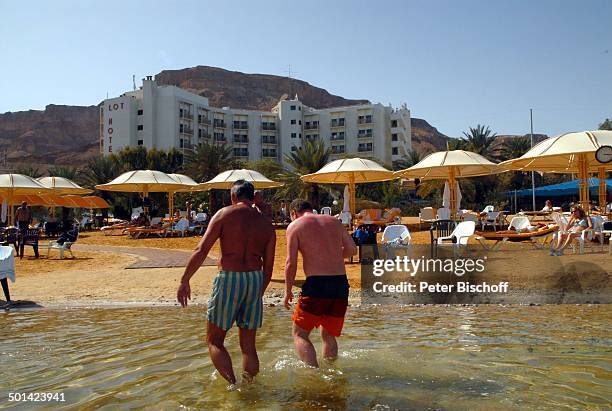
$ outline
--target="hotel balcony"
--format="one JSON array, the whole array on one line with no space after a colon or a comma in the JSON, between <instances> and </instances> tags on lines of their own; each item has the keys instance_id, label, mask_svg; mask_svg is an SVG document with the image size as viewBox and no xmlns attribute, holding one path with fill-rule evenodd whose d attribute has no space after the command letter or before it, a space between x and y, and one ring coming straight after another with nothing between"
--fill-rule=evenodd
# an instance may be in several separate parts
<instances>
[{"instance_id":1,"label":"hotel balcony","mask_svg":"<svg viewBox=\"0 0 612 411\"><path fill-rule=\"evenodd\" d=\"M184 127L183 129L179 131L180 134L191 135L193 135L193 129L191 128Z\"/></svg>"},{"instance_id":2,"label":"hotel balcony","mask_svg":"<svg viewBox=\"0 0 612 411\"><path fill-rule=\"evenodd\" d=\"M193 114L184 111L179 113L179 118L183 119L192 120L193 120Z\"/></svg>"},{"instance_id":3,"label":"hotel balcony","mask_svg":"<svg viewBox=\"0 0 612 411\"><path fill-rule=\"evenodd\" d=\"M226 123L222 120L214 119L213 123L214 127L219 128L226 128Z\"/></svg>"},{"instance_id":4,"label":"hotel balcony","mask_svg":"<svg viewBox=\"0 0 612 411\"><path fill-rule=\"evenodd\" d=\"M345 127L345 120L343 119L332 119L331 122L331 126L332 128L341 127Z\"/></svg>"},{"instance_id":5,"label":"hotel balcony","mask_svg":"<svg viewBox=\"0 0 612 411\"><path fill-rule=\"evenodd\" d=\"M273 123L269 124L271 123L266 124L262 123L261 128L262 130L267 131L276 131L276 124Z\"/></svg>"},{"instance_id":6,"label":"hotel balcony","mask_svg":"<svg viewBox=\"0 0 612 411\"><path fill-rule=\"evenodd\" d=\"M198 120L199 124L207 125L211 125L211 123L210 119L206 118L199 118Z\"/></svg>"},{"instance_id":7,"label":"hotel balcony","mask_svg":"<svg viewBox=\"0 0 612 411\"><path fill-rule=\"evenodd\" d=\"M343 135L339 135L335 136L331 136L330 138L330 141L343 141L345 140L345 136Z\"/></svg>"},{"instance_id":8,"label":"hotel balcony","mask_svg":"<svg viewBox=\"0 0 612 411\"><path fill-rule=\"evenodd\" d=\"M275 138L270 138L262 137L261 139L261 143L264 144L277 144L277 139Z\"/></svg>"},{"instance_id":9,"label":"hotel balcony","mask_svg":"<svg viewBox=\"0 0 612 411\"><path fill-rule=\"evenodd\" d=\"M357 139L367 138L371 138L373 137L373 133L369 132L371 133L359 133L357 137L359 138Z\"/></svg>"},{"instance_id":10,"label":"hotel balcony","mask_svg":"<svg viewBox=\"0 0 612 411\"><path fill-rule=\"evenodd\" d=\"M246 122L242 122L234 121L233 124L233 129L238 130L248 130L248 123Z\"/></svg>"},{"instance_id":11,"label":"hotel balcony","mask_svg":"<svg viewBox=\"0 0 612 411\"><path fill-rule=\"evenodd\" d=\"M305 124L304 126L304 130L315 130L319 129L319 127L318 123L316 124Z\"/></svg>"},{"instance_id":12,"label":"hotel balcony","mask_svg":"<svg viewBox=\"0 0 612 411\"><path fill-rule=\"evenodd\" d=\"M244 136L242 137L238 136L234 136L232 140L235 143L248 144L248 137Z\"/></svg>"},{"instance_id":13,"label":"hotel balcony","mask_svg":"<svg viewBox=\"0 0 612 411\"><path fill-rule=\"evenodd\" d=\"M373 122L372 118L358 118L358 124L373 124Z\"/></svg>"}]
</instances>

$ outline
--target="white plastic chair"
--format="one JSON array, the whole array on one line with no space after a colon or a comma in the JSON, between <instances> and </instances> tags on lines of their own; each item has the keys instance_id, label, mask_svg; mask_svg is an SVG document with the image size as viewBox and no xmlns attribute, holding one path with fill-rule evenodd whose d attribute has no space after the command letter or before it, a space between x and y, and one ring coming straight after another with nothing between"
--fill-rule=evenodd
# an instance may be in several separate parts
<instances>
[{"instance_id":1,"label":"white plastic chair","mask_svg":"<svg viewBox=\"0 0 612 411\"><path fill-rule=\"evenodd\" d=\"M481 221L481 226L482 230L484 230L486 226L492 226L495 231L497 231L497 226L499 225L503 225L503 221L504 217L503 212L497 211L490 211L492 212L487 212L487 214L485 218Z\"/></svg>"},{"instance_id":2,"label":"white plastic chair","mask_svg":"<svg viewBox=\"0 0 612 411\"><path fill-rule=\"evenodd\" d=\"M528 217L522 216L514 216L510 222L508 229L511 230L513 229L517 231L529 230L534 226L532 226L530 221L529 221Z\"/></svg>"},{"instance_id":3,"label":"white plastic chair","mask_svg":"<svg viewBox=\"0 0 612 411\"><path fill-rule=\"evenodd\" d=\"M434 221L436 218L433 207L426 207L421 209L420 208L419 217L419 227L420 229L422 223L424 222L428 223Z\"/></svg>"},{"instance_id":4,"label":"white plastic chair","mask_svg":"<svg viewBox=\"0 0 612 411\"><path fill-rule=\"evenodd\" d=\"M437 240L438 246L451 245L456 250L460 247L464 247L467 249L468 245L468 241L470 237L474 235L476 223L473 221L463 221L457 225L453 231L449 236L443 237L439 237Z\"/></svg>"},{"instance_id":5,"label":"white plastic chair","mask_svg":"<svg viewBox=\"0 0 612 411\"><path fill-rule=\"evenodd\" d=\"M324 215L332 215L332 211L331 207L324 207L322 208L321 209L321 214Z\"/></svg>"},{"instance_id":6,"label":"white plastic chair","mask_svg":"<svg viewBox=\"0 0 612 411\"><path fill-rule=\"evenodd\" d=\"M56 240L52 240L51 242L50 240L47 250L47 258L49 258L50 253L51 249L55 249L59 251L59 256L62 260L64 256L64 252L69 252L71 257L74 258L74 256L71 250L71 246L77 241L75 240L74 242L66 241L62 244L59 244ZM78 238L78 232L77 234L77 240Z\"/></svg>"},{"instance_id":7,"label":"white plastic chair","mask_svg":"<svg viewBox=\"0 0 612 411\"><path fill-rule=\"evenodd\" d=\"M150 222L150 226L156 226L160 224L162 220L161 217L153 217Z\"/></svg>"},{"instance_id":8,"label":"white plastic chair","mask_svg":"<svg viewBox=\"0 0 612 411\"><path fill-rule=\"evenodd\" d=\"M389 225L384 228L381 242L385 248L388 258L395 258L395 249L402 249L409 250L411 246L411 236L408 228L403 225Z\"/></svg>"},{"instance_id":9,"label":"white plastic chair","mask_svg":"<svg viewBox=\"0 0 612 411\"><path fill-rule=\"evenodd\" d=\"M449 220L450 218L450 209L445 207L437 209L436 215L437 219L438 220Z\"/></svg>"},{"instance_id":10,"label":"white plastic chair","mask_svg":"<svg viewBox=\"0 0 612 411\"><path fill-rule=\"evenodd\" d=\"M493 212L495 209L493 205L488 205L483 209L482 213L486 213Z\"/></svg>"},{"instance_id":11,"label":"white plastic chair","mask_svg":"<svg viewBox=\"0 0 612 411\"><path fill-rule=\"evenodd\" d=\"M208 217L206 213L198 213L195 218L195 221L199 223L204 223L207 221Z\"/></svg>"},{"instance_id":12,"label":"white plastic chair","mask_svg":"<svg viewBox=\"0 0 612 411\"><path fill-rule=\"evenodd\" d=\"M351 213L347 211L344 211L340 213L339 218L341 222L344 226L350 226L352 218L352 217Z\"/></svg>"},{"instance_id":13,"label":"white plastic chair","mask_svg":"<svg viewBox=\"0 0 612 411\"><path fill-rule=\"evenodd\" d=\"M175 232L180 233L180 235L184 237L189 228L189 222L186 218L182 218L174 225L173 230Z\"/></svg>"},{"instance_id":14,"label":"white plastic chair","mask_svg":"<svg viewBox=\"0 0 612 411\"><path fill-rule=\"evenodd\" d=\"M317 215L320 213L315 209L312 210L313 214Z\"/></svg>"}]
</instances>

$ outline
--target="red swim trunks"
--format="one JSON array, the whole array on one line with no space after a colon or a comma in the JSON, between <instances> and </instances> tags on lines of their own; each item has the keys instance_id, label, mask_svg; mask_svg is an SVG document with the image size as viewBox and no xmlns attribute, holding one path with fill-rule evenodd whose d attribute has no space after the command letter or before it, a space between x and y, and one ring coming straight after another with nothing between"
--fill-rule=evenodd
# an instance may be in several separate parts
<instances>
[{"instance_id":1,"label":"red swim trunks","mask_svg":"<svg viewBox=\"0 0 612 411\"><path fill-rule=\"evenodd\" d=\"M309 332L314 328L321 326L330 334L337 337L340 336L344 322L344 318L348 304L348 295L349 285L345 274L336 276L309 276L302 287L302 291L299 298L294 312L293 319L294 323L299 327Z\"/></svg>"}]
</instances>

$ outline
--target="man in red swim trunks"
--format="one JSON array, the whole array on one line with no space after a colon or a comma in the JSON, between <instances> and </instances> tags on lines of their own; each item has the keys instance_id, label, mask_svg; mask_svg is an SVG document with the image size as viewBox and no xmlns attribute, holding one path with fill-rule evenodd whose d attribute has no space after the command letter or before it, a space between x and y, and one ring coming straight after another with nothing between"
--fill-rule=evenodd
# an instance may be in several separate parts
<instances>
[{"instance_id":1,"label":"man in red swim trunks","mask_svg":"<svg viewBox=\"0 0 612 411\"><path fill-rule=\"evenodd\" d=\"M302 254L304 271L306 276L293 316L293 334L296 350L300 359L310 366L318 367L316 351L308 336L314 327L321 327L323 358L332 359L337 357L338 349L336 337L340 336L348 303L349 286L344 265L344 258L357 254L357 247L338 219L328 215L314 215L311 204L298 198L291 203L290 208L292 222L287 229L287 256L285 272L286 291L284 305L288 310L293 299L292 287L296 277L298 251Z\"/></svg>"}]
</instances>

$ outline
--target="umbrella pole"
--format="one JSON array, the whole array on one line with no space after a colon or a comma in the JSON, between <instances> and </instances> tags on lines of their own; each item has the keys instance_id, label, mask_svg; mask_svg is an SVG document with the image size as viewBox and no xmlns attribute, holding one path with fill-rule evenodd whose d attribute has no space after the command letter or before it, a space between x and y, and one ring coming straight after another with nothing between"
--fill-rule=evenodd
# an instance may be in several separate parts
<instances>
[{"instance_id":1,"label":"umbrella pole","mask_svg":"<svg viewBox=\"0 0 612 411\"><path fill-rule=\"evenodd\" d=\"M581 206L585 212L589 213L589 198L588 175L588 170L587 163L586 154L578 154L578 173L579 185L580 189L579 191L580 195L580 199L579 199Z\"/></svg>"},{"instance_id":2,"label":"umbrella pole","mask_svg":"<svg viewBox=\"0 0 612 411\"><path fill-rule=\"evenodd\" d=\"M170 231L172 234L173 230L173 221L174 215L173 211L174 207L174 192L170 192L168 193L169 199L168 197L169 205L169 209L170 227Z\"/></svg>"},{"instance_id":3,"label":"umbrella pole","mask_svg":"<svg viewBox=\"0 0 612 411\"><path fill-rule=\"evenodd\" d=\"M356 206L355 202L356 196L356 191L355 178L353 174L350 175L349 182L350 209L351 215L351 230L352 228L354 219L356 212Z\"/></svg>"},{"instance_id":4,"label":"umbrella pole","mask_svg":"<svg viewBox=\"0 0 612 411\"><path fill-rule=\"evenodd\" d=\"M449 178L448 180L450 196L450 206L451 218L454 222L456 220L457 212L457 203L456 180L456 172L454 167L450 167L449 172Z\"/></svg>"},{"instance_id":5,"label":"umbrella pole","mask_svg":"<svg viewBox=\"0 0 612 411\"><path fill-rule=\"evenodd\" d=\"M606 181L606 175L605 168L601 166L598 170L599 189L598 193L599 195L599 202L600 208L602 212L605 211L606 203L607 191L606 193L607 188Z\"/></svg>"}]
</instances>

